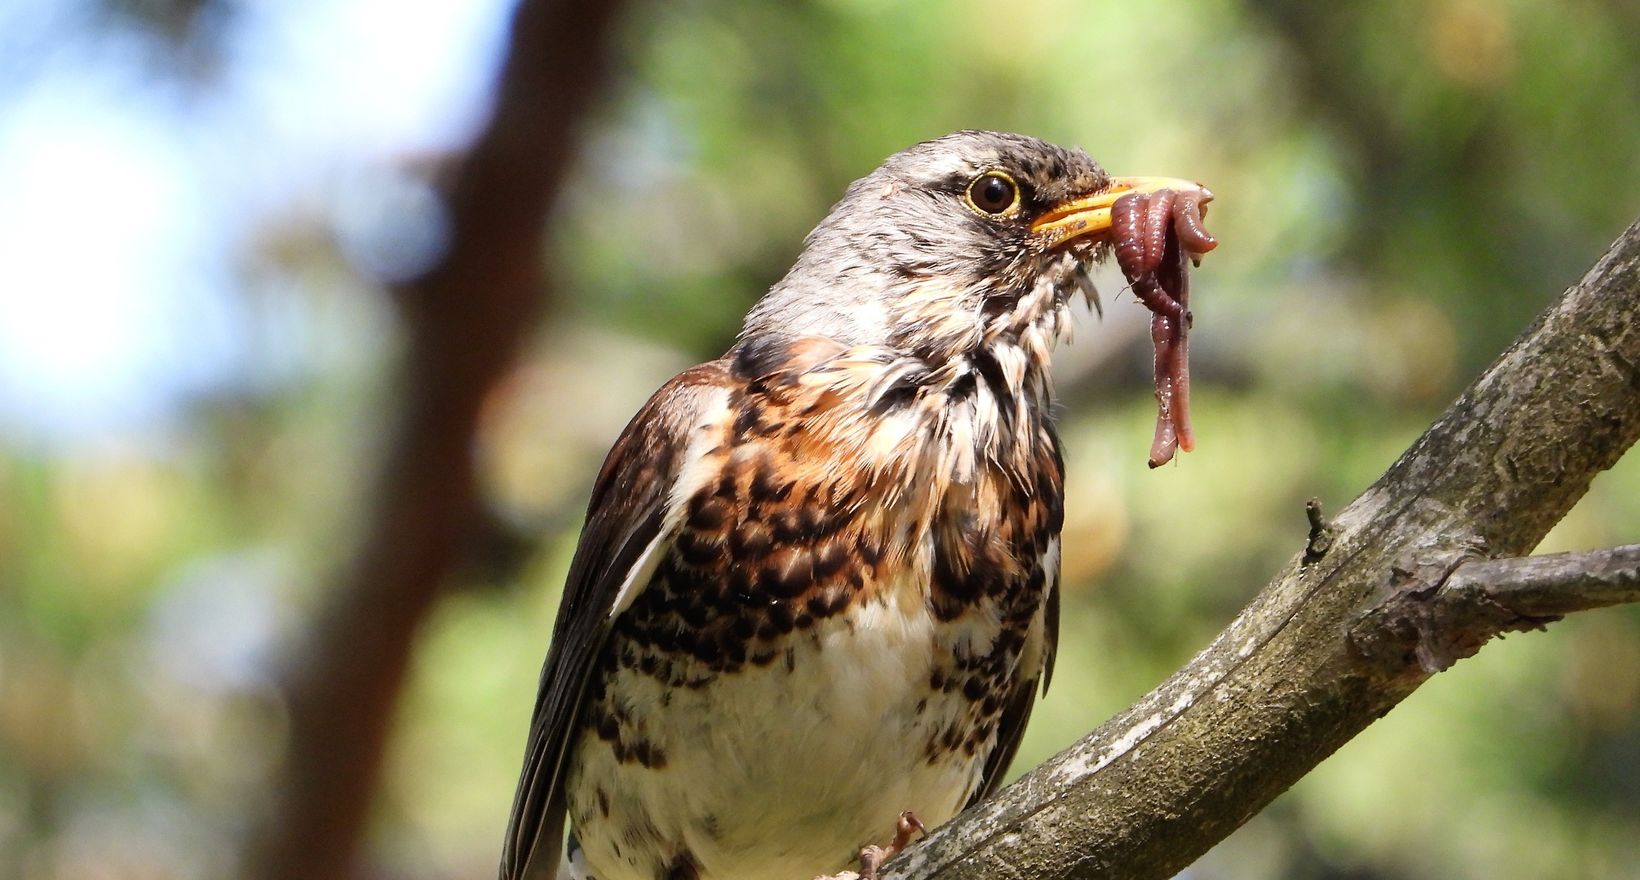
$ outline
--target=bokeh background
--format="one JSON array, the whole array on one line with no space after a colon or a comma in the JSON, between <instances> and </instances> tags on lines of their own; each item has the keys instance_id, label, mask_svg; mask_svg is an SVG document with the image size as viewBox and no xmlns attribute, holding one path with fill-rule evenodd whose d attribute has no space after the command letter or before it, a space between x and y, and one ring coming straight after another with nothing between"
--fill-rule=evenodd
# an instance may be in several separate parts
<instances>
[{"instance_id":1,"label":"bokeh background","mask_svg":"<svg viewBox=\"0 0 1640 880\"><path fill-rule=\"evenodd\" d=\"M1267 0L1147 3L810 0L788 4L639 0L626 6L609 83L589 124L549 232L558 299L512 378L487 404L481 443L487 521L458 581L421 632L366 850L377 877L492 877L547 632L594 468L628 417L674 371L725 349L744 310L793 260L802 237L846 184L900 147L962 127L1007 128L1086 148L1115 172L1193 176L1217 192L1209 223L1224 243L1196 275L1196 452L1155 473L1143 467L1152 416L1143 313L1106 272L1104 321L1087 318L1060 363L1069 469L1064 631L1054 688L1038 711L1015 772L1048 756L1138 696L1200 648L1303 541L1306 497L1336 509L1369 484L1474 375L1640 213L1640 8L1623 0L1437 0L1346 5ZM288 728L273 670L302 633L358 533L403 329L387 289L437 260L448 230L432 183L483 121L510 5L506 0L0 0L0 879L230 877L237 847L266 800ZM1191 878L1640 878L1640 613L1598 611L1493 646L1431 682L1188 872ZM1628 543L1640 536L1640 464L1631 455L1554 531L1544 550Z\"/></svg>"}]
</instances>

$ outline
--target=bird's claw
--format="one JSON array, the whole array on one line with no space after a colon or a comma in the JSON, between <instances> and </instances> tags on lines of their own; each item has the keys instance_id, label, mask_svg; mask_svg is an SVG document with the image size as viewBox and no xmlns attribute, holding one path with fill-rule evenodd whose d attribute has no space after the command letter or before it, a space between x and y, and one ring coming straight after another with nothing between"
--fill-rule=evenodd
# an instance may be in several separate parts
<instances>
[{"instance_id":1,"label":"bird's claw","mask_svg":"<svg viewBox=\"0 0 1640 880\"><path fill-rule=\"evenodd\" d=\"M920 819L911 811L903 811L898 818L893 838L887 846L868 845L862 848L858 856L860 868L858 872L844 871L837 874L817 877L813 880L878 880L883 865L906 848L915 834L926 834L926 828Z\"/></svg>"},{"instance_id":2,"label":"bird's claw","mask_svg":"<svg viewBox=\"0 0 1640 880\"><path fill-rule=\"evenodd\" d=\"M877 880L882 865L905 849L911 841L914 834L926 834L925 826L912 811L904 811L899 816L893 838L886 847L868 846L861 850L859 858L861 868L860 875L861 880Z\"/></svg>"}]
</instances>

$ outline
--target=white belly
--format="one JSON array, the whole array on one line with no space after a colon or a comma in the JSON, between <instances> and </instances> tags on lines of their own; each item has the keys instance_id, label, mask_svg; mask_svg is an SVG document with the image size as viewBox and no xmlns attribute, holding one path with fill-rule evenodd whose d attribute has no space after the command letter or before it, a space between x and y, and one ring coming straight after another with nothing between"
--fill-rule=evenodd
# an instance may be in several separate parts
<instances>
[{"instance_id":1,"label":"white belly","mask_svg":"<svg viewBox=\"0 0 1640 880\"><path fill-rule=\"evenodd\" d=\"M929 685L937 665L948 666L956 642L983 649L995 638L997 623L973 614L951 623L939 623L919 598L893 609L876 597L792 634L791 651L765 666L748 665L698 688L674 688L629 669L618 673L611 690L665 756L664 767L618 761L610 745L589 730L577 743L569 781L570 814L592 876L602 880L656 880L682 851L690 854L702 880L805 880L846 867L862 845L887 843L899 812L912 809L930 828L956 814L976 789L991 737L973 752L928 749L945 731L971 717L972 705L959 690L937 690Z\"/></svg>"}]
</instances>

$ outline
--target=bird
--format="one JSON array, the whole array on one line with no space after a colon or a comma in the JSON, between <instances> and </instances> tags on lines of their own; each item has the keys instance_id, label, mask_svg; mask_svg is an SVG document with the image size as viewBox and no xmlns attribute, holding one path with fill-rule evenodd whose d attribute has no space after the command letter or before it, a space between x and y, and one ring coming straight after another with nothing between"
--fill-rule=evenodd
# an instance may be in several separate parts
<instances>
[{"instance_id":1,"label":"bird","mask_svg":"<svg viewBox=\"0 0 1640 880\"><path fill-rule=\"evenodd\" d=\"M543 667L500 864L500 880L804 880L843 869L864 851L867 876L916 829L944 822L998 788L1016 752L1037 695L1050 681L1057 642L1065 467L1055 429L1050 350L1070 329L1070 307L1078 294L1097 304L1088 268L1112 251L1113 206L1125 196L1181 192L1192 205L1212 194L1184 179L1112 177L1086 153L1019 134L966 130L902 149L852 185L808 236L792 268L751 308L733 345L721 358L687 369L660 388L620 434L596 478ZM1211 244L1192 238L1192 257Z\"/></svg>"}]
</instances>

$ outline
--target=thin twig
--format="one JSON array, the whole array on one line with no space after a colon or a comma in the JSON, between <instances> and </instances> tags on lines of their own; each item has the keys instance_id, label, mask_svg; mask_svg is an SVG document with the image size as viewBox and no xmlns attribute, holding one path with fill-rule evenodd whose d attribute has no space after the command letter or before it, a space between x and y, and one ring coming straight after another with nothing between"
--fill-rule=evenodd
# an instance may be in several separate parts
<instances>
[{"instance_id":1,"label":"thin twig","mask_svg":"<svg viewBox=\"0 0 1640 880\"><path fill-rule=\"evenodd\" d=\"M1640 602L1640 543L1605 550L1526 557L1468 561L1456 569L1439 591L1438 600L1465 602L1489 601L1523 617L1546 618L1615 605Z\"/></svg>"}]
</instances>

